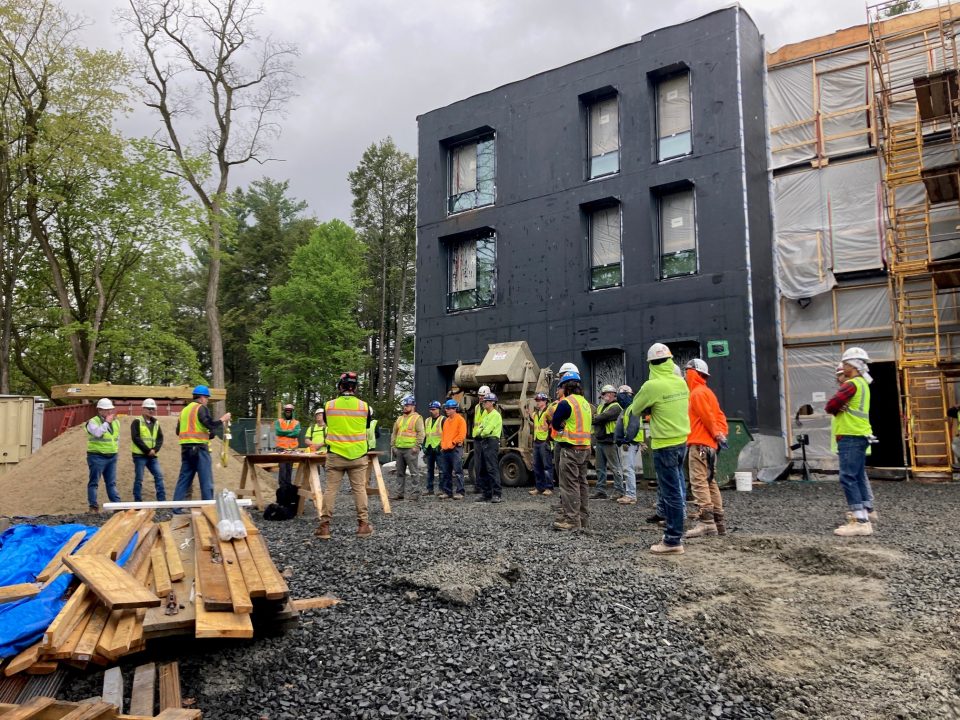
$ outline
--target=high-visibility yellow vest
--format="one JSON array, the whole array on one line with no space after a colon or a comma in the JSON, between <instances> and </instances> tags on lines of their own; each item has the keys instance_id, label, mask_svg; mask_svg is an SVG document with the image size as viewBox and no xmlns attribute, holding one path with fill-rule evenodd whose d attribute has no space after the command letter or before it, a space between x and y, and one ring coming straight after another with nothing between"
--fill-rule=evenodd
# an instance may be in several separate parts
<instances>
[{"instance_id":1,"label":"high-visibility yellow vest","mask_svg":"<svg viewBox=\"0 0 960 720\"><path fill-rule=\"evenodd\" d=\"M353 460L365 455L368 449L367 422L369 411L367 404L353 395L342 395L334 400L328 402L325 407L325 414L327 425L327 433L326 438L329 451L349 460Z\"/></svg>"},{"instance_id":2,"label":"high-visibility yellow vest","mask_svg":"<svg viewBox=\"0 0 960 720\"><path fill-rule=\"evenodd\" d=\"M591 444L592 420L592 412L589 404L582 395L573 394L564 398L570 406L572 414L565 420L564 428L558 435L556 440L576 447L584 447L589 448Z\"/></svg>"},{"instance_id":3,"label":"high-visibility yellow vest","mask_svg":"<svg viewBox=\"0 0 960 720\"><path fill-rule=\"evenodd\" d=\"M613 434L615 430L616 424L616 418L614 420L606 423L604 429L606 434ZM597 409L597 414L600 414L614 405L617 404L615 400L614 402L601 404Z\"/></svg>"},{"instance_id":4,"label":"high-visibility yellow vest","mask_svg":"<svg viewBox=\"0 0 960 720\"><path fill-rule=\"evenodd\" d=\"M376 419L372 419L367 429L367 436L368 450L372 451L376 451L376 435L377 421Z\"/></svg>"},{"instance_id":5,"label":"high-visibility yellow vest","mask_svg":"<svg viewBox=\"0 0 960 720\"><path fill-rule=\"evenodd\" d=\"M424 423L425 431L425 435L424 448L439 448L441 443L442 425L443 418L438 416L437 418L430 417L425 419Z\"/></svg>"},{"instance_id":6,"label":"high-visibility yellow vest","mask_svg":"<svg viewBox=\"0 0 960 720\"><path fill-rule=\"evenodd\" d=\"M626 433L629 424L632 416L632 405L629 405L625 410L622 416L622 421L624 433ZM644 432L643 423L641 418L638 431L634 438L628 440L633 443L641 443L644 439Z\"/></svg>"},{"instance_id":7,"label":"high-visibility yellow vest","mask_svg":"<svg viewBox=\"0 0 960 720\"><path fill-rule=\"evenodd\" d=\"M313 423L308 429L305 436L307 442L321 446L315 452L324 453L327 451L326 444L326 429L324 426Z\"/></svg>"},{"instance_id":8,"label":"high-visibility yellow vest","mask_svg":"<svg viewBox=\"0 0 960 720\"><path fill-rule=\"evenodd\" d=\"M534 421L534 441L546 441L550 435L550 426L547 417L548 413L546 407L544 410L535 412L533 417Z\"/></svg>"},{"instance_id":9,"label":"high-visibility yellow vest","mask_svg":"<svg viewBox=\"0 0 960 720\"><path fill-rule=\"evenodd\" d=\"M198 418L198 414L201 404L196 402L191 402L181 411L179 421L179 444L198 444L209 445L209 429L204 426Z\"/></svg>"},{"instance_id":10,"label":"high-visibility yellow vest","mask_svg":"<svg viewBox=\"0 0 960 720\"><path fill-rule=\"evenodd\" d=\"M422 417L414 411L409 414L400 416L397 421L397 429L395 441L395 447L402 449L412 448L417 445L416 423Z\"/></svg>"},{"instance_id":11,"label":"high-visibility yellow vest","mask_svg":"<svg viewBox=\"0 0 960 720\"><path fill-rule=\"evenodd\" d=\"M474 414L474 418L471 435L473 437L477 437L480 425L482 424L483 418L486 413L481 404L475 408Z\"/></svg>"},{"instance_id":12,"label":"high-visibility yellow vest","mask_svg":"<svg viewBox=\"0 0 960 720\"><path fill-rule=\"evenodd\" d=\"M276 440L276 446L281 449L289 450L296 449L299 444L299 439L295 437L277 435ZM279 417L276 421L280 429L286 431L290 431L294 429L299 425L299 421L295 419L287 420Z\"/></svg>"},{"instance_id":13,"label":"high-visibility yellow vest","mask_svg":"<svg viewBox=\"0 0 960 720\"><path fill-rule=\"evenodd\" d=\"M869 419L870 401L870 394L869 385L863 377L857 376L847 381L855 384L856 392L848 403L846 410L837 415L834 429L837 436L869 436L873 434Z\"/></svg>"},{"instance_id":14,"label":"high-visibility yellow vest","mask_svg":"<svg viewBox=\"0 0 960 720\"><path fill-rule=\"evenodd\" d=\"M109 429L99 438L93 435L87 430L88 439L87 444L87 452L108 455L117 453L119 448L119 442L120 424L118 420L114 419L110 424ZM100 426L104 424L104 420L98 415L91 419L95 426Z\"/></svg>"},{"instance_id":15,"label":"high-visibility yellow vest","mask_svg":"<svg viewBox=\"0 0 960 720\"><path fill-rule=\"evenodd\" d=\"M139 435L141 440L149 450L155 447L159 429L159 422L154 420L152 431L145 421L141 416L138 423L139 431ZM145 454L135 443L132 448L132 453L138 455Z\"/></svg>"}]
</instances>

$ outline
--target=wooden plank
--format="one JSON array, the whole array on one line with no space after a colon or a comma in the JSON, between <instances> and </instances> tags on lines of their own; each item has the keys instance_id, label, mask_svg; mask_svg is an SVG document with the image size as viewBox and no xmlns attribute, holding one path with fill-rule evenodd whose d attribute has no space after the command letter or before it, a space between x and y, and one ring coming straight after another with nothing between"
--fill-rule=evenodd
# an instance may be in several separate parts
<instances>
[{"instance_id":1,"label":"wooden plank","mask_svg":"<svg viewBox=\"0 0 960 720\"><path fill-rule=\"evenodd\" d=\"M25 670L26 674L31 675L46 675L54 673L58 669L59 663L54 660L39 660Z\"/></svg>"},{"instance_id":2,"label":"wooden plank","mask_svg":"<svg viewBox=\"0 0 960 720\"><path fill-rule=\"evenodd\" d=\"M195 555L194 562L195 578L199 585L201 578L204 589L204 601L205 609L209 611L232 611L233 606L226 574L223 566L222 557L218 555L221 561L215 562L210 548L204 549L199 541L195 545ZM195 537L199 536L198 528L205 526L209 527L206 518L196 512L193 516L194 521ZM211 535L210 542L214 540Z\"/></svg>"},{"instance_id":3,"label":"wooden plank","mask_svg":"<svg viewBox=\"0 0 960 720\"><path fill-rule=\"evenodd\" d=\"M154 711L154 701L156 677L156 667L154 663L148 663L135 668L128 713L137 715L152 716Z\"/></svg>"},{"instance_id":4,"label":"wooden plank","mask_svg":"<svg viewBox=\"0 0 960 720\"><path fill-rule=\"evenodd\" d=\"M159 709L161 712L167 709L178 709L182 707L182 701L180 683L179 667L177 660L172 662L162 663L158 666L159 684Z\"/></svg>"},{"instance_id":5,"label":"wooden plank","mask_svg":"<svg viewBox=\"0 0 960 720\"><path fill-rule=\"evenodd\" d=\"M219 545L219 549L222 559L222 566L225 572L234 613L250 613L253 609L251 597L245 584L243 574L232 541L220 542L215 538L213 541Z\"/></svg>"},{"instance_id":6,"label":"wooden plank","mask_svg":"<svg viewBox=\"0 0 960 720\"><path fill-rule=\"evenodd\" d=\"M175 634L193 634L195 617L194 606L191 596L194 580L194 552L192 544L181 555L184 578L171 584L178 601L178 612L173 615L167 615L165 605L148 609L144 622L144 634L146 638L159 637ZM171 532L179 551L179 545L186 540L193 537L192 523L188 523L185 527L173 527Z\"/></svg>"},{"instance_id":7,"label":"wooden plank","mask_svg":"<svg viewBox=\"0 0 960 720\"><path fill-rule=\"evenodd\" d=\"M120 620L126 611L119 610L110 612L107 621L95 648L96 654L111 660L116 660L117 658L111 651L113 640Z\"/></svg>"},{"instance_id":8,"label":"wooden plank","mask_svg":"<svg viewBox=\"0 0 960 720\"><path fill-rule=\"evenodd\" d=\"M163 711L153 719L156 720L199 720L202 716L201 710L178 708L171 708ZM117 720L127 720L122 717Z\"/></svg>"},{"instance_id":9,"label":"wooden plank","mask_svg":"<svg viewBox=\"0 0 960 720\"><path fill-rule=\"evenodd\" d=\"M251 598L266 597L266 592L265 585L250 551L246 539L238 539L231 542L239 562L244 582Z\"/></svg>"},{"instance_id":10,"label":"wooden plank","mask_svg":"<svg viewBox=\"0 0 960 720\"><path fill-rule=\"evenodd\" d=\"M51 388L51 399L96 399L104 397L115 399L142 399L149 398L171 400L191 400L193 386L183 385L178 386L156 385L119 385L108 383L78 383L56 385ZM211 400L226 400L226 389L210 387L210 394Z\"/></svg>"},{"instance_id":11,"label":"wooden plank","mask_svg":"<svg viewBox=\"0 0 960 720\"><path fill-rule=\"evenodd\" d=\"M81 557L65 557L64 562L95 594L110 610L157 606L161 601L132 575L108 558L101 556Z\"/></svg>"},{"instance_id":12,"label":"wooden plank","mask_svg":"<svg viewBox=\"0 0 960 720\"><path fill-rule=\"evenodd\" d=\"M79 545L83 540L86 535L86 531L78 531L60 548L54 556L37 576L36 578L38 582L45 582L50 579L54 572L58 570L61 566L63 557L72 553Z\"/></svg>"},{"instance_id":13,"label":"wooden plank","mask_svg":"<svg viewBox=\"0 0 960 720\"><path fill-rule=\"evenodd\" d=\"M265 586L267 598L272 600L285 599L289 594L289 588L277 569L272 560L262 535L249 535L246 541Z\"/></svg>"},{"instance_id":14,"label":"wooden plank","mask_svg":"<svg viewBox=\"0 0 960 720\"><path fill-rule=\"evenodd\" d=\"M174 539L172 527L170 521L159 523L159 526L163 544L165 557L171 582L174 582L183 578L184 574L181 557L178 546Z\"/></svg>"},{"instance_id":15,"label":"wooden plank","mask_svg":"<svg viewBox=\"0 0 960 720\"><path fill-rule=\"evenodd\" d=\"M203 550L210 550L212 547L212 532L211 527L205 516L198 510L192 510L192 514L195 533L195 540L197 547Z\"/></svg>"},{"instance_id":16,"label":"wooden plank","mask_svg":"<svg viewBox=\"0 0 960 720\"><path fill-rule=\"evenodd\" d=\"M46 697L34 697L25 704L18 706L13 710L7 713L2 716L3 720L34 720L40 718L42 713L55 703L54 699Z\"/></svg>"},{"instance_id":17,"label":"wooden plank","mask_svg":"<svg viewBox=\"0 0 960 720\"><path fill-rule=\"evenodd\" d=\"M205 609L203 599L202 592L198 589L196 607L196 622L195 637L203 639L218 638L229 638L248 639L253 637L253 629L251 614L243 614L231 612L212 612Z\"/></svg>"},{"instance_id":18,"label":"wooden plank","mask_svg":"<svg viewBox=\"0 0 960 720\"><path fill-rule=\"evenodd\" d=\"M25 649L9 660L4 669L4 675L8 677L12 676L24 670L38 661L41 649L41 643L38 642L33 645Z\"/></svg>"},{"instance_id":19,"label":"wooden plank","mask_svg":"<svg viewBox=\"0 0 960 720\"><path fill-rule=\"evenodd\" d=\"M110 643L105 649L108 657L118 658L129 652L133 638L136 633L137 615L138 609L123 610Z\"/></svg>"},{"instance_id":20,"label":"wooden plank","mask_svg":"<svg viewBox=\"0 0 960 720\"><path fill-rule=\"evenodd\" d=\"M383 514L391 514L392 510L387 489L383 479L381 468L379 460L378 454L368 454L372 465L377 488L381 501Z\"/></svg>"},{"instance_id":21,"label":"wooden plank","mask_svg":"<svg viewBox=\"0 0 960 720\"><path fill-rule=\"evenodd\" d=\"M97 599L94 595L90 594L84 599L81 610L81 614L76 625L61 645L46 649L45 653L47 657L55 659L71 659L72 655L79 643L93 614L94 608L97 603Z\"/></svg>"},{"instance_id":22,"label":"wooden plank","mask_svg":"<svg viewBox=\"0 0 960 720\"><path fill-rule=\"evenodd\" d=\"M139 534L137 541L137 547L144 539L144 529L152 520L155 514L155 510L139 510L134 517L129 526L124 529L115 540L111 548L110 557L115 561L127 547L135 534Z\"/></svg>"},{"instance_id":23,"label":"wooden plank","mask_svg":"<svg viewBox=\"0 0 960 720\"><path fill-rule=\"evenodd\" d=\"M260 531L254 523L247 512L241 508L240 513L241 518L247 530L248 535L256 534L260 534Z\"/></svg>"},{"instance_id":24,"label":"wooden plank","mask_svg":"<svg viewBox=\"0 0 960 720\"><path fill-rule=\"evenodd\" d=\"M44 633L43 644L45 648L58 647L64 643L81 619L89 590L87 586L81 584L70 597Z\"/></svg>"},{"instance_id":25,"label":"wooden plank","mask_svg":"<svg viewBox=\"0 0 960 720\"><path fill-rule=\"evenodd\" d=\"M339 604L342 600L334 597L325 596L305 599L294 599L290 603L294 610L301 611L312 609L325 609Z\"/></svg>"},{"instance_id":26,"label":"wooden plank","mask_svg":"<svg viewBox=\"0 0 960 720\"><path fill-rule=\"evenodd\" d=\"M110 616L110 610L101 604L97 604L90 619L87 624L85 629L70 657L75 660L82 661L90 661L95 654L98 643Z\"/></svg>"},{"instance_id":27,"label":"wooden plank","mask_svg":"<svg viewBox=\"0 0 960 720\"><path fill-rule=\"evenodd\" d=\"M117 708L111 704L98 700L95 702L84 702L77 705L77 707L61 717L60 720L109 720L117 717Z\"/></svg>"},{"instance_id":28,"label":"wooden plank","mask_svg":"<svg viewBox=\"0 0 960 720\"><path fill-rule=\"evenodd\" d=\"M159 542L153 546L151 557L151 568L154 581L155 593L161 601L165 601L171 590L172 586L165 555L163 544Z\"/></svg>"},{"instance_id":29,"label":"wooden plank","mask_svg":"<svg viewBox=\"0 0 960 720\"><path fill-rule=\"evenodd\" d=\"M40 586L35 583L21 583L5 586L0 586L0 604L4 604L35 596L40 592Z\"/></svg>"},{"instance_id":30,"label":"wooden plank","mask_svg":"<svg viewBox=\"0 0 960 720\"><path fill-rule=\"evenodd\" d=\"M119 667L115 667L108 670L104 673L103 691L101 695L102 701L115 707L119 712L123 712L123 703L124 689L122 673Z\"/></svg>"}]
</instances>

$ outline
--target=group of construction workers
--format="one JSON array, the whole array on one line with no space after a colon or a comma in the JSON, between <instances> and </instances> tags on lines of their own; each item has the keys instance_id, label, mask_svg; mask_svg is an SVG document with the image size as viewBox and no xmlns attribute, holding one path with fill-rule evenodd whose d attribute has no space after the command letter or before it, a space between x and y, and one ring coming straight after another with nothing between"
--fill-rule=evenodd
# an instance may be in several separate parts
<instances>
[{"instance_id":1,"label":"group of construction workers","mask_svg":"<svg viewBox=\"0 0 960 720\"><path fill-rule=\"evenodd\" d=\"M229 412L217 419L213 418L207 406L211 393L206 385L198 385L192 390L192 401L181 410L176 431L181 452L181 466L173 500L186 500L191 493L194 477L199 478L202 500L213 500L214 487L209 442L231 417ZM91 512L99 512L98 487L102 477L109 501L119 503L121 499L116 487L116 471L121 431L114 404L109 398L101 398L96 405L97 414L86 423L88 478L87 490L88 506ZM157 403L149 397L141 403L141 415L131 422L131 449L134 466L133 496L135 502L141 502L144 471L148 469L154 479L157 501L166 501L166 490L158 456L164 442L164 437L157 418Z\"/></svg>"}]
</instances>

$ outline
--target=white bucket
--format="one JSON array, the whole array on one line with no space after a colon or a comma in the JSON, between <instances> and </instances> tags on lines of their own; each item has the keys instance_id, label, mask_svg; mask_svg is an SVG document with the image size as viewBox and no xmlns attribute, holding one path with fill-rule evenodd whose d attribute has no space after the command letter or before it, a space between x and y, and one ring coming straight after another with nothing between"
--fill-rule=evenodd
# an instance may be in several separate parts
<instances>
[{"instance_id":1,"label":"white bucket","mask_svg":"<svg viewBox=\"0 0 960 720\"><path fill-rule=\"evenodd\" d=\"M748 492L752 491L752 472L735 472L734 477L737 491L741 491Z\"/></svg>"}]
</instances>

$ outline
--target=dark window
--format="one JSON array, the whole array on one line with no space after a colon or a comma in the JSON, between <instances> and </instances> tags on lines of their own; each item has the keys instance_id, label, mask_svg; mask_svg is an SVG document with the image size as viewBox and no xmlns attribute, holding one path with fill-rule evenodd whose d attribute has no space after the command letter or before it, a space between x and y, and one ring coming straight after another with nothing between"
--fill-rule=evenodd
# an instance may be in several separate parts
<instances>
[{"instance_id":1,"label":"dark window","mask_svg":"<svg viewBox=\"0 0 960 720\"><path fill-rule=\"evenodd\" d=\"M592 210L589 214L589 236L591 263L590 288L597 289L616 287L622 285L621 246L621 214L619 205Z\"/></svg>"},{"instance_id":2,"label":"dark window","mask_svg":"<svg viewBox=\"0 0 960 720\"><path fill-rule=\"evenodd\" d=\"M495 143L492 134L453 146L449 148L449 172L448 213L454 213L492 204L495 198Z\"/></svg>"},{"instance_id":3,"label":"dark window","mask_svg":"<svg viewBox=\"0 0 960 720\"><path fill-rule=\"evenodd\" d=\"M453 312L494 305L496 293L496 236L492 232L484 235L450 241L448 245L449 266L449 287L447 307L448 312Z\"/></svg>"},{"instance_id":4,"label":"dark window","mask_svg":"<svg viewBox=\"0 0 960 720\"><path fill-rule=\"evenodd\" d=\"M695 191L691 188L660 195L659 200L659 221L661 278L668 278L686 275L696 274L698 270L696 236Z\"/></svg>"},{"instance_id":5,"label":"dark window","mask_svg":"<svg viewBox=\"0 0 960 720\"><path fill-rule=\"evenodd\" d=\"M619 153L620 149L618 96L615 95L594 101L588 108L589 121L588 125L589 179L620 172Z\"/></svg>"},{"instance_id":6,"label":"dark window","mask_svg":"<svg viewBox=\"0 0 960 720\"><path fill-rule=\"evenodd\" d=\"M692 153L691 124L691 111L689 73L685 72L661 79L657 83L657 114L658 146L657 157L661 161L686 155Z\"/></svg>"}]
</instances>

